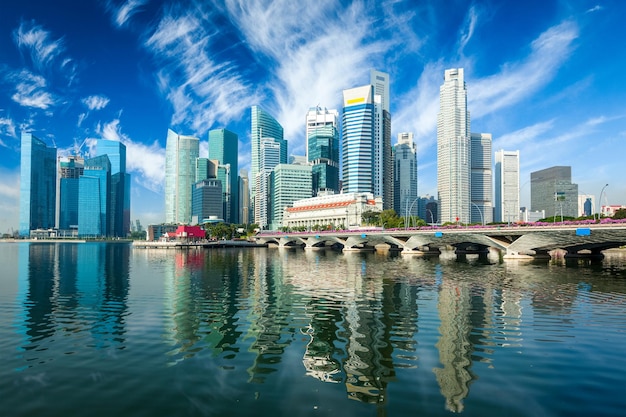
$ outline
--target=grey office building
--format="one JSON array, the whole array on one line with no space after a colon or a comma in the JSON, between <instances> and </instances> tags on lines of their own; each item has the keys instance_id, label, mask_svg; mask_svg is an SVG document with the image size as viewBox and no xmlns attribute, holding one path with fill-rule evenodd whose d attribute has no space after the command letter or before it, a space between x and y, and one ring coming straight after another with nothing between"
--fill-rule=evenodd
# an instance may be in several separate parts
<instances>
[{"instance_id":1,"label":"grey office building","mask_svg":"<svg viewBox=\"0 0 626 417\"><path fill-rule=\"evenodd\" d=\"M545 217L578 217L578 185L571 182L571 166L555 166L544 170L536 171L531 173L531 212L545 210Z\"/></svg>"}]
</instances>

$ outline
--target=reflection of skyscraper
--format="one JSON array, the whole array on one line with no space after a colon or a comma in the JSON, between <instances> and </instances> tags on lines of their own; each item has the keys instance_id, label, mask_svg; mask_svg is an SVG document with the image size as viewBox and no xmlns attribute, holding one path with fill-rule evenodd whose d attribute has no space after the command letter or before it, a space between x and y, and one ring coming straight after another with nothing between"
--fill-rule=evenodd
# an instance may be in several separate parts
<instances>
[{"instance_id":1,"label":"reflection of skyscraper","mask_svg":"<svg viewBox=\"0 0 626 417\"><path fill-rule=\"evenodd\" d=\"M446 70L443 84L440 88L440 106L437 122L437 182L439 206L439 218L442 223L459 221L467 224L470 220L470 117L467 107L467 93L463 68Z\"/></svg>"},{"instance_id":2,"label":"reflection of skyscraper","mask_svg":"<svg viewBox=\"0 0 626 417\"><path fill-rule=\"evenodd\" d=\"M47 229L55 227L56 181L57 149L49 147L41 140L29 133L22 133L21 138L20 192L20 215L19 232L21 236L29 236L30 230L39 229Z\"/></svg>"},{"instance_id":3,"label":"reflection of skyscraper","mask_svg":"<svg viewBox=\"0 0 626 417\"><path fill-rule=\"evenodd\" d=\"M191 220L191 200L192 185L195 181L196 175L196 160L199 156L199 139L191 136L180 135L168 128L166 148L165 175L165 223L183 223L188 224Z\"/></svg>"}]
</instances>

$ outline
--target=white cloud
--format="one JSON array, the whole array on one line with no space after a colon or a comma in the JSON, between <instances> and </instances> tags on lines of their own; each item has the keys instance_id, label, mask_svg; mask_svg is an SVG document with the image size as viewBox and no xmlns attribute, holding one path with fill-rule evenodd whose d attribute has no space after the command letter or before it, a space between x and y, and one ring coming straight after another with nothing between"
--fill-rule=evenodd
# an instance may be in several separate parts
<instances>
[{"instance_id":1,"label":"white cloud","mask_svg":"<svg viewBox=\"0 0 626 417\"><path fill-rule=\"evenodd\" d=\"M106 107L110 100L106 96L98 95L94 95L81 99L82 103L90 110L100 110Z\"/></svg>"},{"instance_id":2,"label":"white cloud","mask_svg":"<svg viewBox=\"0 0 626 417\"><path fill-rule=\"evenodd\" d=\"M15 92L11 98L17 103L25 107L29 107L42 109L46 109L54 105L56 101L52 93L47 91L47 82L42 76L34 74L25 69L12 75L8 78L15 83Z\"/></svg>"},{"instance_id":3,"label":"white cloud","mask_svg":"<svg viewBox=\"0 0 626 417\"><path fill-rule=\"evenodd\" d=\"M587 10L586 13L592 13L598 11L603 10L603 7L599 5L597 5Z\"/></svg>"},{"instance_id":4,"label":"white cloud","mask_svg":"<svg viewBox=\"0 0 626 417\"><path fill-rule=\"evenodd\" d=\"M459 55L462 55L465 48L471 39L473 35L478 19L478 14L475 6L471 6L466 17L465 27L464 27L460 37L459 46Z\"/></svg>"},{"instance_id":5,"label":"white cloud","mask_svg":"<svg viewBox=\"0 0 626 417\"><path fill-rule=\"evenodd\" d=\"M127 171L132 175L137 175L135 179L137 183L150 190L156 192L162 192L165 176L165 150L155 141L151 144L145 144L134 141L128 136L122 132L119 119L116 119L103 125L98 125L96 131L103 139L123 142L126 147L127 155L126 159L127 163Z\"/></svg>"},{"instance_id":6,"label":"white cloud","mask_svg":"<svg viewBox=\"0 0 626 417\"><path fill-rule=\"evenodd\" d=\"M241 115L255 100L255 94L249 83L245 81L233 63L228 61L217 61L212 58L211 44L213 37L214 24L210 21L210 15L189 11L171 12L163 16L157 27L143 45L159 60L162 69L157 75L158 85L173 107L172 126L184 125L191 127L196 134L203 134L216 123L226 124L231 121L239 119Z\"/></svg>"},{"instance_id":7,"label":"white cloud","mask_svg":"<svg viewBox=\"0 0 626 417\"><path fill-rule=\"evenodd\" d=\"M538 123L501 136L492 142L494 151L502 149L511 150L515 150L522 146L535 142L535 143L554 127L554 120L550 120Z\"/></svg>"},{"instance_id":8,"label":"white cloud","mask_svg":"<svg viewBox=\"0 0 626 417\"><path fill-rule=\"evenodd\" d=\"M578 27L572 21L566 21L547 30L531 43L531 51L527 58L519 62L505 64L499 73L480 79L471 80L471 92L468 96L469 106L472 112L472 116L477 118L514 104L525 98L531 96L553 79L561 65L568 59L573 49L573 42L578 36Z\"/></svg>"},{"instance_id":9,"label":"white cloud","mask_svg":"<svg viewBox=\"0 0 626 417\"><path fill-rule=\"evenodd\" d=\"M42 26L37 25L32 22L22 22L19 27L14 33L14 38L17 45L20 50L26 50L29 54L35 67L41 71L47 66L64 51L64 47L62 39L52 40L49 32L44 30Z\"/></svg>"},{"instance_id":10,"label":"white cloud","mask_svg":"<svg viewBox=\"0 0 626 417\"><path fill-rule=\"evenodd\" d=\"M13 138L17 138L15 124L13 120L9 118L0 117L0 146L7 147L7 145L2 139L3 136L7 136Z\"/></svg>"},{"instance_id":11,"label":"white cloud","mask_svg":"<svg viewBox=\"0 0 626 417\"><path fill-rule=\"evenodd\" d=\"M109 2L108 5L108 9L112 12L113 16L113 20L115 24L118 28L125 26L133 15L140 11L141 6L145 5L147 2L147 0L128 0L120 6L116 7L113 3Z\"/></svg>"}]
</instances>

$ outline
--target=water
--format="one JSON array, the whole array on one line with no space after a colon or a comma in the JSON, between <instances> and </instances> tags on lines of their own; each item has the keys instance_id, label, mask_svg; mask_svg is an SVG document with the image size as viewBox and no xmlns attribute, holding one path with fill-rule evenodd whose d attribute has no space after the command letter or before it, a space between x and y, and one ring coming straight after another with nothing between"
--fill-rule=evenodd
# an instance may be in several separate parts
<instances>
[{"instance_id":1,"label":"water","mask_svg":"<svg viewBox=\"0 0 626 417\"><path fill-rule=\"evenodd\" d=\"M269 249L224 249L188 251L132 249L128 244L0 243L0 416L330 416L443 416L458 413L471 416L619 416L626 406L626 254L612 253L600 264L567 266L561 262L534 264L524 262L486 263L470 258L462 263L446 252L438 260L386 255Z\"/></svg>"}]
</instances>

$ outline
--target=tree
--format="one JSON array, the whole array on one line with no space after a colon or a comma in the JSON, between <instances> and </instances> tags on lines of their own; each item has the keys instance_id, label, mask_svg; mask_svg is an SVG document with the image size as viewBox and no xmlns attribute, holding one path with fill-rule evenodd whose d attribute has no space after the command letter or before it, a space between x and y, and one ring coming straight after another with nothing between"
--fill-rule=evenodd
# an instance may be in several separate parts
<instances>
[{"instance_id":1,"label":"tree","mask_svg":"<svg viewBox=\"0 0 626 417\"><path fill-rule=\"evenodd\" d=\"M403 223L403 218L399 217L396 212L392 209L383 210L380 214L379 221L379 225L385 228L397 228L402 227Z\"/></svg>"},{"instance_id":2,"label":"tree","mask_svg":"<svg viewBox=\"0 0 626 417\"><path fill-rule=\"evenodd\" d=\"M617 210L616 210L613 216L613 219L626 219L626 208L621 208Z\"/></svg>"},{"instance_id":3,"label":"tree","mask_svg":"<svg viewBox=\"0 0 626 417\"><path fill-rule=\"evenodd\" d=\"M377 225L379 224L380 216L380 212L369 210L365 210L361 215L363 223L367 225Z\"/></svg>"}]
</instances>

